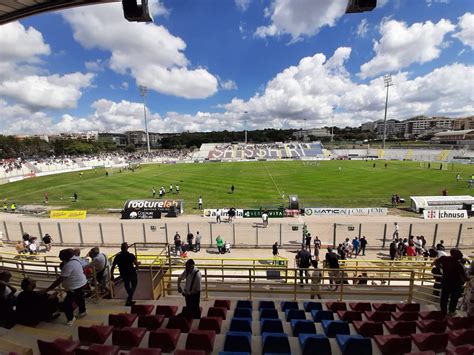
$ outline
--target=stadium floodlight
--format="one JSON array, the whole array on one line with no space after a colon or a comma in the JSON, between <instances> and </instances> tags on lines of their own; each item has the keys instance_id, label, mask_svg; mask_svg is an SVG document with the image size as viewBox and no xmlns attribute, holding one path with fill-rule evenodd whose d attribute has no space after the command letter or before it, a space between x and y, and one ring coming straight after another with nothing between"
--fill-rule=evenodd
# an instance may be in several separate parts
<instances>
[{"instance_id":1,"label":"stadium floodlight","mask_svg":"<svg viewBox=\"0 0 474 355\"><path fill-rule=\"evenodd\" d=\"M248 111L244 111L245 118L244 122L245 126L244 127L244 143L247 144L247 117Z\"/></svg>"},{"instance_id":2,"label":"stadium floodlight","mask_svg":"<svg viewBox=\"0 0 474 355\"><path fill-rule=\"evenodd\" d=\"M383 134L382 149L385 149L386 133L386 123L387 115L388 101L389 87L393 85L391 74L387 74L383 76L384 84L385 88L386 86L386 93L385 110L383 126Z\"/></svg>"},{"instance_id":3,"label":"stadium floodlight","mask_svg":"<svg viewBox=\"0 0 474 355\"><path fill-rule=\"evenodd\" d=\"M147 124L146 107L146 102L145 100L148 90L146 86L141 86L139 87L140 93L140 97L141 95L143 99L144 111L145 131L146 136L147 150L149 154L151 152L149 138L148 128Z\"/></svg>"}]
</instances>

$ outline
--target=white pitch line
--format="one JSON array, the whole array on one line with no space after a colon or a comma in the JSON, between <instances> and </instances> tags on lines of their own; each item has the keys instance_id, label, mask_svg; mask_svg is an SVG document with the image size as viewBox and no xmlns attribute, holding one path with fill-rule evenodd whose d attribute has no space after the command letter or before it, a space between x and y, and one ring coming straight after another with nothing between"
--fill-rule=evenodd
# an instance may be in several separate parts
<instances>
[{"instance_id":1,"label":"white pitch line","mask_svg":"<svg viewBox=\"0 0 474 355\"><path fill-rule=\"evenodd\" d=\"M274 180L273 176L272 175L269 171L266 165L266 163L264 163L264 166L274 185L278 193L280 199L281 197L282 199L282 195L281 192L278 187Z\"/></svg>"}]
</instances>

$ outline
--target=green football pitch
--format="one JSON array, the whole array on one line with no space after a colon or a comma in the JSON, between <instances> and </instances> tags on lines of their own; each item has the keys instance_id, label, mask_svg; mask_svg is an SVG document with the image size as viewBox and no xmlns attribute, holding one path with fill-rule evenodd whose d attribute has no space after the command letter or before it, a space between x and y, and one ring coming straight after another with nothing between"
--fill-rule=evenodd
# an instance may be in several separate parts
<instances>
[{"instance_id":1,"label":"green football pitch","mask_svg":"<svg viewBox=\"0 0 474 355\"><path fill-rule=\"evenodd\" d=\"M267 162L257 162L145 165L134 171L113 172L106 176L104 169L85 171L82 176L76 172L29 179L0 186L0 199L21 204L42 204L45 192L49 194L49 205L70 209L84 209L98 214L109 208L121 208L127 199L151 198L153 186L158 191L163 185L168 193L169 184L180 185L180 195L166 193L165 197L184 199L186 213L197 213L197 199L202 196L204 208L234 207L238 208L273 207L287 204L288 195L299 195L300 206L313 207L323 206L338 207L378 207L389 206L391 195L397 193L408 201L411 195L440 195L443 189L447 189L449 195L471 194L467 181L474 172L473 166L457 164L447 164L442 171L439 163L429 163L390 161L327 161L313 162L291 161ZM73 202L71 197L76 191L79 202ZM459 173L463 179L457 183L455 176ZM234 193L229 193L232 185L236 187Z\"/></svg>"}]
</instances>

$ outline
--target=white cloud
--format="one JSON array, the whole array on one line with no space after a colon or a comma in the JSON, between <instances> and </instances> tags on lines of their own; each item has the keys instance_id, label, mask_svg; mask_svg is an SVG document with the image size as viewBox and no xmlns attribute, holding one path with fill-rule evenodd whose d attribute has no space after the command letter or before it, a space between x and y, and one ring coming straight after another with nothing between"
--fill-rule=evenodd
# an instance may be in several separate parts
<instances>
[{"instance_id":1,"label":"white cloud","mask_svg":"<svg viewBox=\"0 0 474 355\"><path fill-rule=\"evenodd\" d=\"M459 20L458 26L461 30L452 36L461 41L464 45L468 46L472 49L474 49L474 13L465 13Z\"/></svg>"},{"instance_id":2,"label":"white cloud","mask_svg":"<svg viewBox=\"0 0 474 355\"><path fill-rule=\"evenodd\" d=\"M172 35L166 28L154 24L132 23L124 21L120 4L105 4L68 10L62 13L66 20L71 24L75 40L87 49L96 48L110 52L109 67L119 74L129 74L134 77L138 85L144 85L157 92L188 98L206 98L216 93L218 86L218 80L204 68L192 68L184 53L187 44L180 38Z\"/></svg>"},{"instance_id":3,"label":"white cloud","mask_svg":"<svg viewBox=\"0 0 474 355\"><path fill-rule=\"evenodd\" d=\"M76 106L77 102L82 95L81 89L90 86L94 75L92 74L72 73L74 74L42 76L27 76L17 80L11 81L7 80L0 83L0 95L12 98L18 102L34 108L48 108L59 109L72 108Z\"/></svg>"},{"instance_id":4,"label":"white cloud","mask_svg":"<svg viewBox=\"0 0 474 355\"><path fill-rule=\"evenodd\" d=\"M383 21L380 28L381 39L374 44L375 57L368 62L362 65L360 75L362 78L373 77L385 72L392 72L406 67L413 63L424 63L430 61L439 57L443 44L444 36L455 28L449 20L441 19L436 25L430 21L423 23L416 23L407 28L406 23L393 20Z\"/></svg>"},{"instance_id":5,"label":"white cloud","mask_svg":"<svg viewBox=\"0 0 474 355\"><path fill-rule=\"evenodd\" d=\"M98 60L88 61L85 62L85 67L88 71L97 72L104 70L104 61L100 59L96 59Z\"/></svg>"},{"instance_id":6,"label":"white cloud","mask_svg":"<svg viewBox=\"0 0 474 355\"><path fill-rule=\"evenodd\" d=\"M357 27L356 34L359 35L357 36L362 38L366 37L367 34L369 29L369 25L367 19L362 19Z\"/></svg>"},{"instance_id":7,"label":"white cloud","mask_svg":"<svg viewBox=\"0 0 474 355\"><path fill-rule=\"evenodd\" d=\"M228 79L230 80L220 82L220 87L224 90L237 90L238 88L238 87L235 81Z\"/></svg>"},{"instance_id":8,"label":"white cloud","mask_svg":"<svg viewBox=\"0 0 474 355\"><path fill-rule=\"evenodd\" d=\"M235 0L235 3L238 9L243 12L247 10L250 4L250 0Z\"/></svg>"},{"instance_id":9,"label":"white cloud","mask_svg":"<svg viewBox=\"0 0 474 355\"><path fill-rule=\"evenodd\" d=\"M299 40L304 36L314 36L322 26L334 26L336 22L345 12L348 0L317 1L313 0L272 0L272 4L266 10L266 15L271 21L270 25L258 27L254 36L263 38L285 34L290 34L293 42Z\"/></svg>"},{"instance_id":10,"label":"white cloud","mask_svg":"<svg viewBox=\"0 0 474 355\"><path fill-rule=\"evenodd\" d=\"M426 3L429 8L433 3L442 3L446 4L450 2L450 0L426 0Z\"/></svg>"}]
</instances>

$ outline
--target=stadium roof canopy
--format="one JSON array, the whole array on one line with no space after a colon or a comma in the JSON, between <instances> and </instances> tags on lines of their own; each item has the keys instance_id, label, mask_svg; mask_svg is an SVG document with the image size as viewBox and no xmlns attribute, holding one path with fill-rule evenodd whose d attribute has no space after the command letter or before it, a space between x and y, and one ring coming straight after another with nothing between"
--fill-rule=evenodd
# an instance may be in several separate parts
<instances>
[{"instance_id":1,"label":"stadium roof canopy","mask_svg":"<svg viewBox=\"0 0 474 355\"><path fill-rule=\"evenodd\" d=\"M49 11L59 10L79 6L119 1L121 0L0 0L0 25L29 16Z\"/></svg>"}]
</instances>

